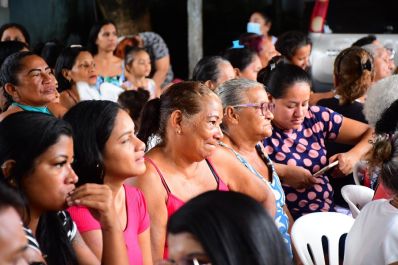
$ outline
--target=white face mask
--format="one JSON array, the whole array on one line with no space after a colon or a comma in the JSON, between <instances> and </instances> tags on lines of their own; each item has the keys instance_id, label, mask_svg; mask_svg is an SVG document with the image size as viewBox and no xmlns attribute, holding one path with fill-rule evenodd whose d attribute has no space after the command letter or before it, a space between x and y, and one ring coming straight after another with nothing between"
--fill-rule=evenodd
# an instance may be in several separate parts
<instances>
[{"instance_id":1,"label":"white face mask","mask_svg":"<svg viewBox=\"0 0 398 265\"><path fill-rule=\"evenodd\" d=\"M259 35L262 35L261 29L261 25L259 23L249 22L247 24L247 32L250 33L255 33Z\"/></svg>"}]
</instances>

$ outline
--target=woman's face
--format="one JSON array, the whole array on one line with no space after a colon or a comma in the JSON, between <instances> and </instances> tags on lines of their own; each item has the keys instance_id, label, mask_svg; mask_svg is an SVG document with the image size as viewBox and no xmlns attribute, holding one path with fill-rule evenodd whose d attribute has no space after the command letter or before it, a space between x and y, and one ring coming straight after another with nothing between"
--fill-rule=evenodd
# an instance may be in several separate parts
<instances>
[{"instance_id":1,"label":"woman's face","mask_svg":"<svg viewBox=\"0 0 398 265\"><path fill-rule=\"evenodd\" d=\"M181 143L185 150L189 150L189 155L191 155L195 161L200 161L212 155L218 145L218 141L223 137L220 127L222 120L222 106L219 98L214 93L203 98L202 105L202 110L198 113L188 118L184 116L181 125L182 135L179 136L184 138ZM194 150L197 152L192 152Z\"/></svg>"},{"instance_id":2,"label":"woman's face","mask_svg":"<svg viewBox=\"0 0 398 265\"><path fill-rule=\"evenodd\" d=\"M257 80L257 75L260 70L261 70L262 66L260 59L257 55L254 55L252 61L246 68L239 72L239 78L244 78L255 81Z\"/></svg>"},{"instance_id":3,"label":"woman's face","mask_svg":"<svg viewBox=\"0 0 398 265\"><path fill-rule=\"evenodd\" d=\"M306 70L309 68L310 64L309 59L310 59L311 49L311 45L309 44L306 45L301 47L297 49L294 55L291 59L291 63L297 66L298 66L304 70Z\"/></svg>"},{"instance_id":4,"label":"woman's face","mask_svg":"<svg viewBox=\"0 0 398 265\"><path fill-rule=\"evenodd\" d=\"M66 199L68 195L75 187L78 178L71 166L74 157L73 148L73 141L71 137L65 135L61 135L55 144L49 147L46 151L36 158L34 162L33 171L27 174L22 180L22 189L24 190L28 200L30 209L38 212L53 211L58 211L66 208L67 206Z\"/></svg>"},{"instance_id":5,"label":"woman's face","mask_svg":"<svg viewBox=\"0 0 398 265\"><path fill-rule=\"evenodd\" d=\"M57 86L56 81L51 69L41 57L34 55L29 55L21 60L22 67L19 73L16 74L18 84L14 84L12 89L7 91L12 96L14 101L23 104L33 106L45 106L56 99ZM8 84L6 84L6 90Z\"/></svg>"},{"instance_id":6,"label":"woman's face","mask_svg":"<svg viewBox=\"0 0 398 265\"><path fill-rule=\"evenodd\" d=\"M135 53L134 58L132 61L127 67L128 72L132 74L133 76L138 77L144 77L149 76L149 75L151 71L151 63L150 58L148 53L144 51L140 51Z\"/></svg>"},{"instance_id":7,"label":"woman's face","mask_svg":"<svg viewBox=\"0 0 398 265\"><path fill-rule=\"evenodd\" d=\"M236 75L234 70L232 66L228 61L224 61L218 65L218 69L219 75L216 83L213 84L214 89L226 81L230 80L235 78Z\"/></svg>"},{"instance_id":8,"label":"woman's face","mask_svg":"<svg viewBox=\"0 0 398 265\"><path fill-rule=\"evenodd\" d=\"M276 50L274 45L271 40L269 40L266 38L262 38L262 43L261 41L262 47L262 48L260 52L258 54L259 57L262 65L262 67L266 67L271 59L272 59L272 57L279 55L279 52Z\"/></svg>"},{"instance_id":9,"label":"woman's face","mask_svg":"<svg viewBox=\"0 0 398 265\"><path fill-rule=\"evenodd\" d=\"M123 110L119 110L118 114L117 114L114 127L108 140L105 145L103 156L105 171L105 182L107 177L123 179L143 174L145 172L146 168L144 161L145 144L137 138L134 132L134 124L130 116Z\"/></svg>"},{"instance_id":10,"label":"woman's face","mask_svg":"<svg viewBox=\"0 0 398 265\"><path fill-rule=\"evenodd\" d=\"M97 75L94 61L92 56L90 52L86 51L83 51L79 53L79 54L76 58L75 62L71 70L68 70L70 77L75 83L81 81L81 82L85 82L91 85L95 85L97 80Z\"/></svg>"},{"instance_id":11,"label":"woman's face","mask_svg":"<svg viewBox=\"0 0 398 265\"><path fill-rule=\"evenodd\" d=\"M270 23L267 21L265 19L260 13L254 12L251 16L249 22L257 23L260 24L260 29L264 36L267 36L270 29Z\"/></svg>"},{"instance_id":12,"label":"woman's face","mask_svg":"<svg viewBox=\"0 0 398 265\"><path fill-rule=\"evenodd\" d=\"M386 77L390 76L393 72L394 68L392 67L391 66L389 55L387 51L384 47L380 47L377 52L377 56L374 57L375 77L375 81L377 81Z\"/></svg>"},{"instance_id":13,"label":"woman's face","mask_svg":"<svg viewBox=\"0 0 398 265\"><path fill-rule=\"evenodd\" d=\"M299 129L308 111L309 102L310 94L310 87L308 83L304 82L298 82L293 85L287 89L285 95L281 98L272 100L275 104L274 119L273 121L274 125L281 129L287 130L292 129Z\"/></svg>"},{"instance_id":14,"label":"woman's face","mask_svg":"<svg viewBox=\"0 0 398 265\"><path fill-rule=\"evenodd\" d=\"M211 263L208 257L199 241L191 233L183 232L182 233L174 234L169 233L167 238L168 242L169 259L169 263L166 262L162 264L174 264L180 265L199 264L201 265L204 264L209 264ZM196 259L196 263L192 260Z\"/></svg>"},{"instance_id":15,"label":"woman's face","mask_svg":"<svg viewBox=\"0 0 398 265\"><path fill-rule=\"evenodd\" d=\"M260 107L246 107L240 108L236 108L239 118L239 127L244 128L246 133L251 136L250 138L255 138L259 141L263 139L272 135L272 129L271 120L273 119L273 115L271 111L262 111ZM269 103L268 96L263 86L250 89L245 92L246 98L243 104L256 104Z\"/></svg>"},{"instance_id":16,"label":"woman's face","mask_svg":"<svg viewBox=\"0 0 398 265\"><path fill-rule=\"evenodd\" d=\"M0 211L0 264L5 265L23 265L28 264L24 259L24 253L26 249L27 245L27 238L22 228L22 222L20 217L17 212L13 207L9 206L10 207L3 207Z\"/></svg>"},{"instance_id":17,"label":"woman's face","mask_svg":"<svg viewBox=\"0 0 398 265\"><path fill-rule=\"evenodd\" d=\"M18 28L14 27L10 27L4 31L2 36L1 39L2 43L4 41L19 41L27 44L24 36L20 30Z\"/></svg>"},{"instance_id":18,"label":"woman's face","mask_svg":"<svg viewBox=\"0 0 398 265\"><path fill-rule=\"evenodd\" d=\"M98 49L98 50L102 50L106 52L112 52L116 49L117 43L117 34L116 27L112 24L105 24L101 29L98 34L96 42Z\"/></svg>"}]
</instances>

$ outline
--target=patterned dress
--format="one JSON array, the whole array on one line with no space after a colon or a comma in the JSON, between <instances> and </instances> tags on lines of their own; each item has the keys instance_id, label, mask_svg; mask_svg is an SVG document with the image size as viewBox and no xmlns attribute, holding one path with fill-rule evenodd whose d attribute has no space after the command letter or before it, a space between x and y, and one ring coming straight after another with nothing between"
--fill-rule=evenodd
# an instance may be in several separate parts
<instances>
[{"instance_id":1,"label":"patterned dress","mask_svg":"<svg viewBox=\"0 0 398 265\"><path fill-rule=\"evenodd\" d=\"M273 161L284 164L300 166L314 173L328 164L326 156L325 141L337 139L343 118L341 115L327 108L316 106L311 106L302 124L299 129L285 130L274 127L272 136L262 140L266 151ZM294 219L298 218L304 214L313 212L326 211L334 211L333 190L326 175L319 176L320 183L314 185L306 189L295 189L287 185L282 185L286 195L286 203Z\"/></svg>"}]
</instances>

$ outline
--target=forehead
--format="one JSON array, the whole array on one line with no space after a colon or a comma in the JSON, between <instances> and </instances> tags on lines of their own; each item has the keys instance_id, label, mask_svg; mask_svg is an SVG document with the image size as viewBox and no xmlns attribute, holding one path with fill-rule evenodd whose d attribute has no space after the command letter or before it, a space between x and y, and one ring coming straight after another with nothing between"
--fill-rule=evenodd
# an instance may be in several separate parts
<instances>
[{"instance_id":1,"label":"forehead","mask_svg":"<svg viewBox=\"0 0 398 265\"><path fill-rule=\"evenodd\" d=\"M265 18L260 14L257 12L256 12L252 14L250 18L251 21L260 22L265 22Z\"/></svg>"},{"instance_id":2,"label":"forehead","mask_svg":"<svg viewBox=\"0 0 398 265\"><path fill-rule=\"evenodd\" d=\"M295 52L296 57L297 56L308 55L311 51L311 45L309 44L302 46L298 48Z\"/></svg>"},{"instance_id":3,"label":"forehead","mask_svg":"<svg viewBox=\"0 0 398 265\"><path fill-rule=\"evenodd\" d=\"M111 31L116 31L116 28L113 24L109 23L111 24L106 24L101 27L100 32Z\"/></svg>"},{"instance_id":4,"label":"forehead","mask_svg":"<svg viewBox=\"0 0 398 265\"><path fill-rule=\"evenodd\" d=\"M206 95L200 99L201 113L206 116L213 114L215 114L214 112L220 111L222 108L221 100L220 100L218 96L213 93Z\"/></svg>"},{"instance_id":5,"label":"forehead","mask_svg":"<svg viewBox=\"0 0 398 265\"><path fill-rule=\"evenodd\" d=\"M245 96L247 97L248 101L255 103L260 102L268 102L268 96L264 88L260 86L258 86L249 89L245 91Z\"/></svg>"},{"instance_id":6,"label":"forehead","mask_svg":"<svg viewBox=\"0 0 398 265\"><path fill-rule=\"evenodd\" d=\"M91 54L92 53L90 53L87 51L81 51L76 58L76 60L93 60L93 58Z\"/></svg>"},{"instance_id":7,"label":"forehead","mask_svg":"<svg viewBox=\"0 0 398 265\"><path fill-rule=\"evenodd\" d=\"M289 100L308 100L310 96L310 87L308 83L304 82L297 82L295 83L286 89L285 94L286 95L283 95L282 99Z\"/></svg>"},{"instance_id":8,"label":"forehead","mask_svg":"<svg viewBox=\"0 0 398 265\"><path fill-rule=\"evenodd\" d=\"M16 35L14 34L19 34L23 35L21 31L16 27L11 27L7 29L6 29L3 34L12 34Z\"/></svg>"},{"instance_id":9,"label":"forehead","mask_svg":"<svg viewBox=\"0 0 398 265\"><path fill-rule=\"evenodd\" d=\"M47 63L44 60L44 59L39 56L35 55L31 55L24 57L21 61L21 65L23 70L28 70L28 71L33 68L39 68L48 67Z\"/></svg>"},{"instance_id":10,"label":"forehead","mask_svg":"<svg viewBox=\"0 0 398 265\"><path fill-rule=\"evenodd\" d=\"M149 58L149 54L144 50L141 50L134 53L135 57L145 58Z\"/></svg>"},{"instance_id":11,"label":"forehead","mask_svg":"<svg viewBox=\"0 0 398 265\"><path fill-rule=\"evenodd\" d=\"M120 109L117 114L115 119L115 123L111 133L111 136L118 137L120 134L125 132L129 130L133 130L134 128L134 124L131 118L127 113L126 111Z\"/></svg>"}]
</instances>

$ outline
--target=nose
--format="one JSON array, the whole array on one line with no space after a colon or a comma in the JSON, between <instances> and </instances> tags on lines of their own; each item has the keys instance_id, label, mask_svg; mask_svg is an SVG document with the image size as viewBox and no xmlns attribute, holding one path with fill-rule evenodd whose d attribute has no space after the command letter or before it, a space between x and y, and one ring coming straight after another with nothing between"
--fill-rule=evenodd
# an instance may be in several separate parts
<instances>
[{"instance_id":1,"label":"nose","mask_svg":"<svg viewBox=\"0 0 398 265\"><path fill-rule=\"evenodd\" d=\"M300 105L295 109L294 116L296 117L300 117L304 116L305 110L308 107Z\"/></svg>"},{"instance_id":2,"label":"nose","mask_svg":"<svg viewBox=\"0 0 398 265\"><path fill-rule=\"evenodd\" d=\"M273 113L269 110L267 110L266 113L265 118L271 120L275 117L274 116Z\"/></svg>"},{"instance_id":3,"label":"nose","mask_svg":"<svg viewBox=\"0 0 398 265\"><path fill-rule=\"evenodd\" d=\"M136 148L137 151L145 151L146 146L144 142L143 142L138 138L134 135L134 140L135 140L134 144Z\"/></svg>"},{"instance_id":4,"label":"nose","mask_svg":"<svg viewBox=\"0 0 398 265\"><path fill-rule=\"evenodd\" d=\"M218 128L216 134L215 132L214 138L218 140L218 141L222 140L223 136L223 134L220 126L216 127Z\"/></svg>"},{"instance_id":5,"label":"nose","mask_svg":"<svg viewBox=\"0 0 398 265\"><path fill-rule=\"evenodd\" d=\"M45 83L54 82L54 84L56 83L56 79L52 73L50 73L42 72L43 78L43 82Z\"/></svg>"},{"instance_id":6,"label":"nose","mask_svg":"<svg viewBox=\"0 0 398 265\"><path fill-rule=\"evenodd\" d=\"M70 163L68 166L67 165L69 171L68 172L67 183L70 184L70 183L74 184L78 182L78 177L74 171Z\"/></svg>"}]
</instances>

